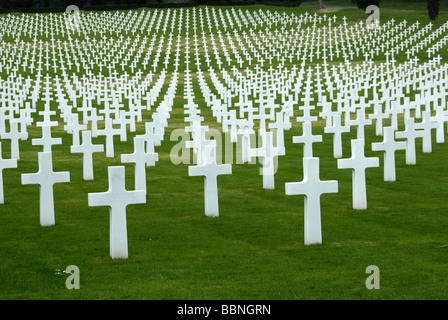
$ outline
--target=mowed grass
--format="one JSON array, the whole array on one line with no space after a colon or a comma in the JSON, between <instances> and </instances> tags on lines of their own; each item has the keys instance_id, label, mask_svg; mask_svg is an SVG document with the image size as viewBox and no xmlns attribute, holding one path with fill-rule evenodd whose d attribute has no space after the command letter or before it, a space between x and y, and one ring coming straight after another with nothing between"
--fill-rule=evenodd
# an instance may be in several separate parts
<instances>
[{"instance_id":1,"label":"mowed grass","mask_svg":"<svg viewBox=\"0 0 448 320\"><path fill-rule=\"evenodd\" d=\"M148 184L147 204L129 206L127 211L129 260L112 260L109 255L109 227L108 208L87 207L87 193L107 191L107 169L103 159L95 157L95 181L83 182L80 156L71 154L66 150L54 150L54 171L70 170L72 182L55 185L56 226L46 227L39 226L38 186L20 186L20 173L38 171L35 162L20 160L18 169L4 170L6 203L2 205L1 264L1 297L6 299L103 299L446 299L447 227L447 144L433 144L433 152L429 154L418 153L416 166L405 165L404 153L397 152L397 182L384 182L382 168L367 169L368 210L360 211L351 209L351 171L337 169L336 160L331 157L331 136L324 135L323 144L315 144L315 154L321 158L321 180L339 180L339 193L324 195L322 199L323 245L303 246L303 196L285 196L284 182L302 181L301 148L291 142L293 133L300 134L296 127L286 135L287 155L279 158L275 190L263 190L259 164L232 165L233 174L219 177L220 217L206 218L203 209L203 178L187 176L187 165L173 165L168 158L163 158L153 167L147 168ZM56 269L63 270L72 263L80 268L81 290L67 290L65 286L66 275L56 275ZM365 268L376 264L381 270L381 290L365 289ZM127 189L133 189L133 166L127 165ZM24 142L22 154L31 158L37 154ZM345 146L356 136L353 131L344 137ZM168 151L174 142L165 141L160 149ZM350 156L350 150L345 147L345 157ZM383 155L366 151L369 156ZM367 136L374 137L371 129Z\"/></svg>"},{"instance_id":2,"label":"mowed grass","mask_svg":"<svg viewBox=\"0 0 448 320\"><path fill-rule=\"evenodd\" d=\"M115 159L105 158L105 154L94 154L94 181L82 181L82 155L70 153L71 136L63 132L62 123L52 134L63 139L63 144L53 147L53 171L70 171L71 183L55 184L54 191L56 225L42 228L39 223L39 187L35 185L21 185L20 174L37 172L37 153L42 149L31 145L31 139L21 142L19 168L3 170L5 202L0 208L0 298L5 299L446 299L448 252L448 188L448 144L436 144L434 131L432 153L422 153L421 141L417 141L417 165L406 165L404 151L396 153L396 182L383 182L382 153L371 151L370 143L382 141L382 137L375 136L374 127L366 128L366 156L379 156L381 167L367 169L368 210L352 210L351 170L337 170L337 160L332 157L332 135L324 134L322 143L313 144L314 155L320 157L320 176L322 180L338 180L340 192L321 196L323 244L304 246L303 196L285 196L285 183L303 180L302 145L292 144L292 136L301 134L301 127L293 120L293 128L285 134L286 156L279 157L274 190L263 190L259 164L233 164L231 174L218 177L220 215L217 219L204 216L203 177L188 177L188 164L172 165L169 152L179 141L170 141L171 131L184 127L182 89L181 84L162 146L156 148L160 158L155 167L147 167L147 204L128 206L127 217L129 259L111 260L109 253L109 211L107 207L87 207L87 193L107 191L108 186L107 165L126 165L126 187L132 191L134 184L133 165L120 163L120 154L133 152L132 137L143 132L142 126L124 142L115 139ZM67 275L60 274L68 265L77 265L80 270L80 290L68 290L65 285ZM380 268L380 290L368 290L365 285L366 267L374 264ZM357 136L353 127L351 132L343 135L344 158L350 157L350 140ZM360 16L359 10L345 9L334 14L343 16L350 12L353 22ZM9 158L9 140L2 140L3 158ZM211 119L211 112L200 105L201 113L207 119ZM323 134L323 127L317 126L313 128L313 134ZM29 129L33 137L39 137L39 128ZM312 11L307 8L296 8L297 12ZM201 94L194 83L196 96ZM94 143L105 142L99 138Z\"/></svg>"}]
</instances>

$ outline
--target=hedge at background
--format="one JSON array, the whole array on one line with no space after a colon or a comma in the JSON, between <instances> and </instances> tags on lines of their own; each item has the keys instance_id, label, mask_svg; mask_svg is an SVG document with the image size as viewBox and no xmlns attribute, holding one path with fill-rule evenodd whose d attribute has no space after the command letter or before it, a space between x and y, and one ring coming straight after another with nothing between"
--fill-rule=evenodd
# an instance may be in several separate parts
<instances>
[{"instance_id":1,"label":"hedge at background","mask_svg":"<svg viewBox=\"0 0 448 320\"><path fill-rule=\"evenodd\" d=\"M189 7L199 5L250 5L261 4L283 6L299 6L303 0L284 0L280 1L264 0L202 0L115 0L0 0L0 9L4 9L3 12L11 11L30 12L63 12L68 5L75 5L84 10L116 10L135 9L139 7L159 8L170 7Z\"/></svg>"},{"instance_id":2,"label":"hedge at background","mask_svg":"<svg viewBox=\"0 0 448 320\"><path fill-rule=\"evenodd\" d=\"M357 6L361 9L365 10L368 6L373 5L377 6L378 8L380 5L380 0L357 0Z\"/></svg>"},{"instance_id":3,"label":"hedge at background","mask_svg":"<svg viewBox=\"0 0 448 320\"><path fill-rule=\"evenodd\" d=\"M435 22L436 19L438 15L439 9L439 0L427 0L427 2L428 14L431 21Z\"/></svg>"}]
</instances>

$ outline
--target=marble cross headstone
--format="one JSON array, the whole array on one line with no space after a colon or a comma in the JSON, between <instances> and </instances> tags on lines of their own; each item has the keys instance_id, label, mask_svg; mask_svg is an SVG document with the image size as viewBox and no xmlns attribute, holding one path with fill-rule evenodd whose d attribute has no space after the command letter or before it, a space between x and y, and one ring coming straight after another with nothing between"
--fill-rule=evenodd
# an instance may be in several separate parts
<instances>
[{"instance_id":1,"label":"marble cross headstone","mask_svg":"<svg viewBox=\"0 0 448 320\"><path fill-rule=\"evenodd\" d=\"M111 118L107 117L105 120L105 128L103 129L97 130L97 134L100 136L102 135L106 136L106 157L113 158L114 156L114 136L116 135L120 135L121 131L118 129L113 128L113 121Z\"/></svg>"},{"instance_id":2,"label":"marble cross headstone","mask_svg":"<svg viewBox=\"0 0 448 320\"><path fill-rule=\"evenodd\" d=\"M313 135L312 132L312 122L306 122L302 123L303 132L302 136L294 136L293 139L293 143L302 143L304 144L303 151L303 156L306 157L313 157L313 153L312 144L318 142L322 142L322 135Z\"/></svg>"},{"instance_id":3,"label":"marble cross headstone","mask_svg":"<svg viewBox=\"0 0 448 320\"><path fill-rule=\"evenodd\" d=\"M418 123L415 124L415 128L419 129L423 129L422 152L427 153L431 153L432 151L432 129L433 129L437 128L437 124L432 122L431 119L431 114L430 110L426 110L422 112L422 122Z\"/></svg>"},{"instance_id":4,"label":"marble cross headstone","mask_svg":"<svg viewBox=\"0 0 448 320\"><path fill-rule=\"evenodd\" d=\"M277 122L268 124L268 128L271 129L275 129L277 145L277 147L282 148L284 147L284 130L289 130L291 127L291 123L287 120L285 120L284 112L282 111L276 113L276 121Z\"/></svg>"},{"instance_id":5,"label":"marble cross headstone","mask_svg":"<svg viewBox=\"0 0 448 320\"><path fill-rule=\"evenodd\" d=\"M395 141L394 136L395 131L393 127L383 127L383 135L384 137L383 142L376 143L372 143L372 151L384 151L384 181L396 181L395 158L395 152L398 150L406 150L406 142L402 141Z\"/></svg>"},{"instance_id":6,"label":"marble cross headstone","mask_svg":"<svg viewBox=\"0 0 448 320\"><path fill-rule=\"evenodd\" d=\"M145 134L141 135L144 139L146 144L146 153L154 154L155 152L155 146L160 146L163 139L163 138L162 134L156 133L155 130L155 123L153 122L146 122L145 125ZM151 161L146 163L147 167L150 166L155 166L155 162Z\"/></svg>"},{"instance_id":7,"label":"marble cross headstone","mask_svg":"<svg viewBox=\"0 0 448 320\"><path fill-rule=\"evenodd\" d=\"M127 236L126 213L126 207L131 204L141 204L146 203L146 194L143 190L129 191L125 190L125 166L110 166L108 169L109 190L103 193L88 193L88 206L108 206L110 209L110 255L112 259L121 258L125 259L128 258L128 245Z\"/></svg>"},{"instance_id":8,"label":"marble cross headstone","mask_svg":"<svg viewBox=\"0 0 448 320\"><path fill-rule=\"evenodd\" d=\"M40 224L43 226L55 225L54 206L54 202L53 187L55 183L59 183L70 182L70 172L54 172L53 169L52 153L48 152L40 152L38 155L38 163L39 169L37 173L27 174L21 174L21 184L38 184L40 187Z\"/></svg>"},{"instance_id":9,"label":"marble cross headstone","mask_svg":"<svg viewBox=\"0 0 448 320\"><path fill-rule=\"evenodd\" d=\"M190 127L185 128L186 132L192 132L192 140L185 143L186 148L192 148L195 155L196 153L196 163L201 165L202 161L202 153L204 149L204 145L208 143L206 137L206 132L210 128L207 126L203 126L199 120L195 120Z\"/></svg>"},{"instance_id":10,"label":"marble cross headstone","mask_svg":"<svg viewBox=\"0 0 448 320\"><path fill-rule=\"evenodd\" d=\"M352 194L353 208L356 209L362 210L367 208L367 202L366 183L365 172L366 168L375 167L379 167L379 158L375 157L369 158L365 157L364 152L364 146L365 144L364 139L355 139L351 141L351 146L352 154L351 158L345 159L338 159L337 164L339 169L352 169Z\"/></svg>"},{"instance_id":11,"label":"marble cross headstone","mask_svg":"<svg viewBox=\"0 0 448 320\"><path fill-rule=\"evenodd\" d=\"M253 122L249 122L247 119L243 119L239 124L239 128L237 132L237 134L241 135L242 136L241 145L241 150L242 162L245 163L249 161L249 157L250 139L251 135L255 134L255 132L253 129Z\"/></svg>"},{"instance_id":12,"label":"marble cross headstone","mask_svg":"<svg viewBox=\"0 0 448 320\"><path fill-rule=\"evenodd\" d=\"M72 134L72 145L75 146L79 145L79 132L80 132L87 129L87 125L81 124L79 122L79 116L76 112L69 117L69 122L68 124L64 126L64 130L68 133Z\"/></svg>"},{"instance_id":13,"label":"marble cross headstone","mask_svg":"<svg viewBox=\"0 0 448 320\"><path fill-rule=\"evenodd\" d=\"M249 157L258 157L263 159L262 163L263 163L262 173L263 177L263 189L275 189L274 173L275 175L275 161L277 156L285 155L285 148L275 147L273 143L273 136L272 132L267 132L263 130L261 131L262 143L261 148L249 149Z\"/></svg>"},{"instance_id":14,"label":"marble cross headstone","mask_svg":"<svg viewBox=\"0 0 448 320\"><path fill-rule=\"evenodd\" d=\"M2 158L2 154L1 141L0 144L0 204L3 204L4 202L3 182L3 170L9 168L17 168L17 159L4 159Z\"/></svg>"},{"instance_id":15,"label":"marble cross headstone","mask_svg":"<svg viewBox=\"0 0 448 320\"><path fill-rule=\"evenodd\" d=\"M202 163L196 166L188 166L188 172L189 176L204 176L204 189L205 211L205 216L215 217L219 216L218 190L217 181L218 175L227 174L231 174L232 169L230 164L226 164L218 165L216 162L216 142L212 140L214 143L208 143L203 145L204 150L202 152Z\"/></svg>"},{"instance_id":16,"label":"marble cross headstone","mask_svg":"<svg viewBox=\"0 0 448 320\"><path fill-rule=\"evenodd\" d=\"M71 153L83 153L83 180L94 180L93 165L93 153L98 152L104 152L104 145L100 144L98 145L92 144L92 133L89 129L85 131L82 131L82 143L79 145L73 145L69 148Z\"/></svg>"},{"instance_id":17,"label":"marble cross headstone","mask_svg":"<svg viewBox=\"0 0 448 320\"><path fill-rule=\"evenodd\" d=\"M383 132L383 120L385 119L389 119L391 113L387 112L383 112L383 108L381 103L375 103L373 109L374 107L374 111L372 114L368 114L370 119L375 119L375 123L376 133L377 136L381 136Z\"/></svg>"},{"instance_id":18,"label":"marble cross headstone","mask_svg":"<svg viewBox=\"0 0 448 320\"><path fill-rule=\"evenodd\" d=\"M401 131L395 132L395 137L399 139L406 139L406 164L411 165L416 164L416 155L415 140L418 138L423 138L425 132L421 130L416 130L415 125L414 117L410 117L405 119L405 130Z\"/></svg>"},{"instance_id":19,"label":"marble cross headstone","mask_svg":"<svg viewBox=\"0 0 448 320\"><path fill-rule=\"evenodd\" d=\"M368 119L366 119L365 114L365 108L363 107L359 109L357 109L357 116L356 120L351 120L349 125L353 125L357 127L357 139L364 139L364 126L372 124L372 120Z\"/></svg>"},{"instance_id":20,"label":"marble cross headstone","mask_svg":"<svg viewBox=\"0 0 448 320\"><path fill-rule=\"evenodd\" d=\"M342 157L343 156L342 145L342 133L346 133L351 131L349 126L342 126L341 123L341 118L340 114L336 114L332 116L333 120L333 125L330 127L325 127L324 130L325 133L333 133L333 157L337 159Z\"/></svg>"},{"instance_id":21,"label":"marble cross headstone","mask_svg":"<svg viewBox=\"0 0 448 320\"><path fill-rule=\"evenodd\" d=\"M338 181L322 181L319 177L319 158L315 157L303 157L303 164L304 178L302 182L289 182L285 183L285 191L286 195L305 195L304 210L304 220L305 226L304 231L305 245L322 244L321 217L320 195L327 193L338 193Z\"/></svg>"},{"instance_id":22,"label":"marble cross headstone","mask_svg":"<svg viewBox=\"0 0 448 320\"><path fill-rule=\"evenodd\" d=\"M10 139L11 141L11 158L14 159L19 160L20 158L19 144L19 140L25 140L29 137L27 132L21 132L18 128L18 124L19 124L18 120L14 119L10 119L10 132L6 133L2 133L1 136L2 139Z\"/></svg>"},{"instance_id":23,"label":"marble cross headstone","mask_svg":"<svg viewBox=\"0 0 448 320\"><path fill-rule=\"evenodd\" d=\"M33 146L38 145L44 146L43 147L43 151L46 152L51 152L52 150L52 146L58 144L62 144L62 138L55 138L51 136L51 126L47 125L43 125L41 126L42 130L42 137L40 138L35 138L31 140Z\"/></svg>"},{"instance_id":24,"label":"marble cross headstone","mask_svg":"<svg viewBox=\"0 0 448 320\"><path fill-rule=\"evenodd\" d=\"M97 109L95 108L91 108L90 111L90 115L86 115L88 116L84 119L88 120L91 124L92 137L96 138L97 136L98 138L98 123L99 119L100 121L104 119L104 117L102 116L97 115Z\"/></svg>"},{"instance_id":25,"label":"marble cross headstone","mask_svg":"<svg viewBox=\"0 0 448 320\"><path fill-rule=\"evenodd\" d=\"M134 152L131 154L121 154L121 163L135 163L135 190L142 190L146 192L146 164L149 162L154 162L158 161L158 153L146 153L145 148L145 140L143 136L134 136Z\"/></svg>"}]
</instances>

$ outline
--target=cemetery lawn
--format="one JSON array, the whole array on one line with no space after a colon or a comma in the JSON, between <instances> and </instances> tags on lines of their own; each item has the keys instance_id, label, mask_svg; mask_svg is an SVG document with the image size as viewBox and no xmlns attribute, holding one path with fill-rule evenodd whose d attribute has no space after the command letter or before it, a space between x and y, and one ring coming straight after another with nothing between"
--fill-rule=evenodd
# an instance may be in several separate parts
<instances>
[{"instance_id":1,"label":"cemetery lawn","mask_svg":"<svg viewBox=\"0 0 448 320\"><path fill-rule=\"evenodd\" d=\"M17 169L3 170L5 203L0 206L0 299L329 299L446 299L448 284L448 143L436 144L433 130L432 153L422 153L421 139L416 140L417 165L406 165L404 150L396 153L396 182L383 182L383 154L366 148L366 157L380 157L380 167L366 169L368 210L352 210L352 185L351 170L337 170L337 160L332 157L332 136L323 133L324 122L320 120L313 128L313 134L323 134L323 142L313 145L315 156L320 157L320 179L339 181L339 193L322 195L322 245L304 246L304 196L285 196L285 182L302 181L302 147L292 143L292 136L302 134L296 123L285 135L286 155L278 158L278 170L275 176L275 190L263 190L259 164L232 164L232 174L218 177L220 217L212 218L204 216L203 177L188 177L188 164L172 165L169 152L178 142L169 140L171 131L185 127L183 108L183 80L182 76L163 143L156 150L160 157L155 167L147 167L147 204L127 206L127 222L129 258L111 260L109 253L109 211L107 207L87 207L87 193L107 191L108 186L107 165L121 165L120 154L133 153L132 138L136 133L129 134L127 144L115 137L115 159L105 159L104 154L94 153L94 181L83 181L82 155L70 153L71 135L66 134L61 123L52 132L54 137L62 137L62 145L53 146L53 170L70 172L70 183L55 184L54 191L56 225L42 228L39 223L39 187L35 185L21 185L21 174L38 172L37 153L41 149L31 145L31 139L20 143L20 158ZM423 10L411 13L385 9L381 11L381 19L388 19L428 22L427 12ZM77 265L80 271L80 290L68 290L65 285L67 275L62 273L68 265ZM377 265L380 271L380 290L368 290L365 285L368 265ZM331 12L339 17L347 16L349 23L355 23L364 16L362 10L345 8ZM246 7L242 10L265 9L301 13L318 11L314 8ZM353 126L351 132L343 135L344 158L350 157L350 139L356 138L356 130ZM133 164L124 164L126 168L126 188L133 191L134 181ZM374 125L366 128L366 146L383 140L375 135ZM10 140L2 140L2 158L9 158ZM204 109L205 125L220 128L211 121L211 112ZM28 133L33 137L40 137L40 129L32 125ZM439 23L447 21L447 12L439 14ZM197 97L202 97L198 85L192 83ZM138 124L137 134L144 133L144 124ZM448 57L446 50L441 55L444 62Z\"/></svg>"},{"instance_id":2,"label":"cemetery lawn","mask_svg":"<svg viewBox=\"0 0 448 320\"><path fill-rule=\"evenodd\" d=\"M382 178L382 167L367 169L368 210L360 211L351 209L351 171L337 169L336 160L331 157L331 140L326 135L322 144L316 145L316 154L321 157L321 180L339 180L339 193L322 196L322 245L304 246L303 241L303 196L285 196L284 182L302 181L301 151L291 143L292 131L286 136L288 155L280 157L275 190L262 190L262 178L258 173L259 165L232 165L233 174L219 177L220 217L208 219L203 212L203 178L188 177L186 165L173 166L167 157L161 157L155 168L149 168L147 205L129 205L127 212L129 259L112 260L109 255L109 220L107 207L87 207L87 193L107 191L107 169L98 156L95 172L98 180L83 183L81 160L64 150L65 158L55 163L54 171L70 170L71 182L55 185L56 226L40 227L39 222L37 186L21 186L19 172L37 172L35 162L23 161L17 170L5 171L6 204L2 206L2 229L0 247L2 254L0 295L2 299L445 299L448 240L446 233L447 222L448 172L446 165L448 144L433 144L432 154L417 153L417 165L406 166L404 153L397 152L397 181L385 183ZM66 275L60 274L68 265L77 265L80 270L80 290L67 290L65 286ZM366 290L366 267L370 265L378 265L381 277L381 290ZM133 169L127 166L127 189L132 190ZM37 154L23 143L24 158L31 158ZM127 146L122 146L123 153L129 153ZM162 148L168 153L170 148L168 144ZM349 155L351 151L345 147L344 154ZM366 152L366 156L377 156L372 152ZM354 137L353 131L344 138Z\"/></svg>"}]
</instances>

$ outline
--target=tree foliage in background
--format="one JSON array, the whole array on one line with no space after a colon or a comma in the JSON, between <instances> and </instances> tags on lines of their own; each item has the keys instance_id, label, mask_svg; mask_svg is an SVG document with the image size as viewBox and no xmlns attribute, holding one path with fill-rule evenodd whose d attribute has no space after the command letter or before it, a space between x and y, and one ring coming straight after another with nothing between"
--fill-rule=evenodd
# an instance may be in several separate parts
<instances>
[{"instance_id":1,"label":"tree foliage in background","mask_svg":"<svg viewBox=\"0 0 448 320\"><path fill-rule=\"evenodd\" d=\"M368 6L373 5L377 6L378 8L380 5L380 0L357 0L357 4L358 8L359 8L365 11Z\"/></svg>"},{"instance_id":2,"label":"tree foliage in background","mask_svg":"<svg viewBox=\"0 0 448 320\"><path fill-rule=\"evenodd\" d=\"M434 23L438 15L439 9L439 0L427 0L428 15L429 15L430 20Z\"/></svg>"},{"instance_id":3,"label":"tree foliage in background","mask_svg":"<svg viewBox=\"0 0 448 320\"><path fill-rule=\"evenodd\" d=\"M28 8L32 7L33 3L33 0L17 0L15 1L18 8Z\"/></svg>"},{"instance_id":4,"label":"tree foliage in background","mask_svg":"<svg viewBox=\"0 0 448 320\"><path fill-rule=\"evenodd\" d=\"M0 0L0 7L9 10L29 8L33 7L46 8L57 8L62 9L70 4L75 5L82 9L89 7L96 7L100 10L100 6L106 6L109 10L113 10L114 6L118 9L126 9L126 5L131 9L139 6L148 7L171 7L192 6L209 4L210 5L251 5L260 4L286 6L299 6L302 0L183 0L179 1L173 0Z\"/></svg>"}]
</instances>

